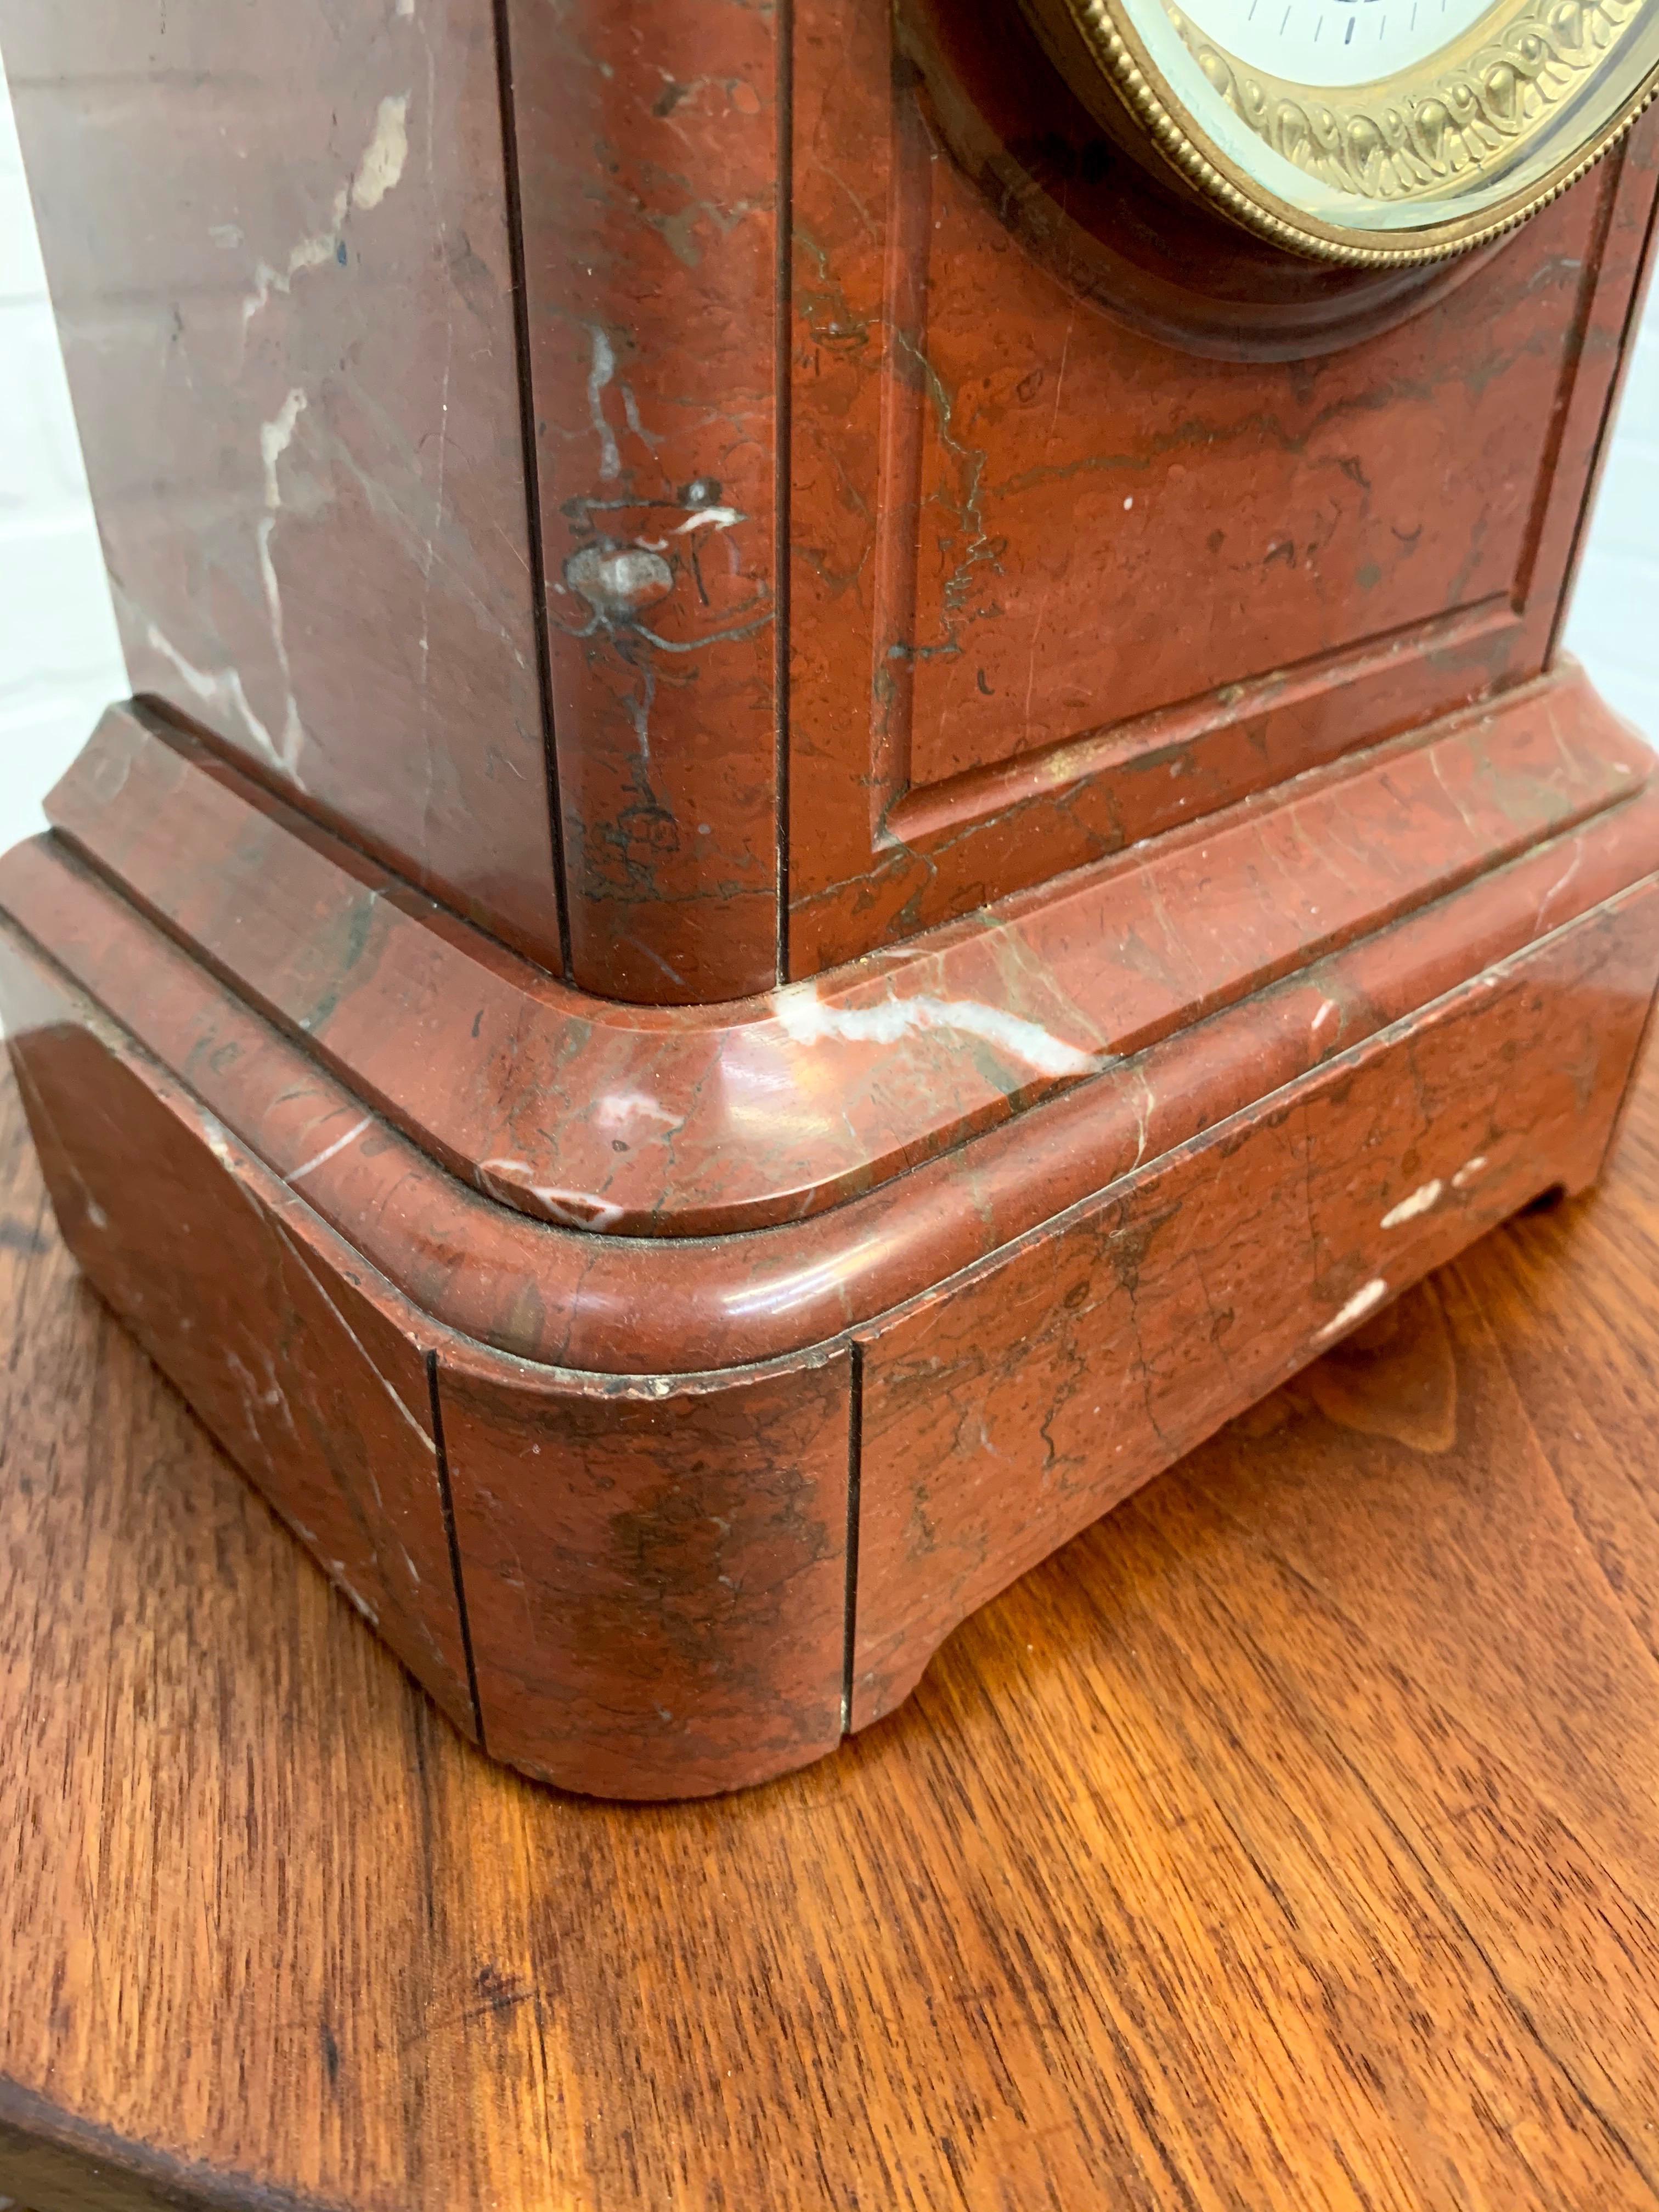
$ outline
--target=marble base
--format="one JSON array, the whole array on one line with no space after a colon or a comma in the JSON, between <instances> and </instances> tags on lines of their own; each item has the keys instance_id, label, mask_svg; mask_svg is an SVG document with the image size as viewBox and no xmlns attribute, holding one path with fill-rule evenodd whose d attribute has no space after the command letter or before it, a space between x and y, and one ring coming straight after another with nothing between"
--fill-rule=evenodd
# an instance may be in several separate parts
<instances>
[{"instance_id":1,"label":"marble base","mask_svg":"<svg viewBox=\"0 0 1659 2212\"><path fill-rule=\"evenodd\" d=\"M494 1755L565 1788L624 1797L692 1796L755 1783L817 1758L902 1700L951 1628L1011 1580L1480 1233L1548 1188L1589 1185L1606 1156L1659 976L1659 813L1645 752L1570 665L1490 705L1350 759L818 981L726 1006L643 1008L575 993L303 820L184 729L134 705L112 711L49 806L53 830L0 862L6 1031L57 1212L79 1261L228 1449L453 1720Z\"/></svg>"}]
</instances>

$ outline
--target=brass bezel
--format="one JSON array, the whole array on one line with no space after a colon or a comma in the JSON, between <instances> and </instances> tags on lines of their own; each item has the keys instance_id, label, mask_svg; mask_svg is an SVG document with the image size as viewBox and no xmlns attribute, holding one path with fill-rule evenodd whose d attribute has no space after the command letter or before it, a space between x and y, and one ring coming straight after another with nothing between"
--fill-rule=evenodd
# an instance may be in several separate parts
<instances>
[{"instance_id":1,"label":"brass bezel","mask_svg":"<svg viewBox=\"0 0 1659 2212\"><path fill-rule=\"evenodd\" d=\"M1463 118L1451 118L1460 143L1469 129L1468 102L1498 82L1526 112L1506 118L1479 107L1476 119L1489 136L1499 138L1505 166L1523 166L1528 148L1559 127L1559 114L1540 86L1543 70L1525 74L1540 50L1559 62L1547 40L1568 11L1579 20L1618 15L1607 45L1588 65L1587 84L1659 37L1659 0L1503 0L1466 33L1416 67L1367 84L1334 88L1301 86L1248 69L1164 0L1155 0L1216 94L1270 152L1294 160L1273 134L1301 126L1322 165L1304 161L1311 181L1332 190L1331 167L1345 167L1355 146L1397 167L1392 192L1370 194L1345 182L1357 210L1380 198L1424 206L1425 222L1394 228L1327 220L1281 195L1228 155L1151 55L1124 0L1019 0L1024 10L1073 88L1103 121L1122 123L1127 115L1180 177L1230 218L1278 245L1303 254L1353 267L1397 266L1442 259L1485 244L1521 223L1579 179L1624 134L1659 90L1659 52L1626 95L1558 161L1507 195L1474 211L1435 217L1431 210L1481 171L1472 159L1459 177L1442 181L1424 147L1425 118L1462 103ZM1431 173L1416 185L1396 173L1403 161Z\"/></svg>"}]
</instances>

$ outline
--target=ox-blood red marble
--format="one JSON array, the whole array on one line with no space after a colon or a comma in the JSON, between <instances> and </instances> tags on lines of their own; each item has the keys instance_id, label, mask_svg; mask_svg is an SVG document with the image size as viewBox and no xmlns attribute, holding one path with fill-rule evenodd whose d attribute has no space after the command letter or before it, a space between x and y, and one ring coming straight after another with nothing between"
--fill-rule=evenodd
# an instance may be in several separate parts
<instances>
[{"instance_id":1,"label":"ox-blood red marble","mask_svg":"<svg viewBox=\"0 0 1659 2212\"><path fill-rule=\"evenodd\" d=\"M0 0L0 25L131 678L48 803L49 831L0 860L0 985L9 1048L58 1218L83 1269L335 1583L481 1751L562 1788L647 1799L745 1787L817 1758L902 1701L955 1624L1058 1545L1539 1192L1589 1187L1608 1154L1659 975L1659 797L1650 753L1554 645L1652 228L1659 123L1650 118L1515 234L1437 264L1339 267L1247 234L1066 85L1021 15L939 0L805 0L791 12L455 1L435 12L175 1L159 21Z\"/></svg>"}]
</instances>

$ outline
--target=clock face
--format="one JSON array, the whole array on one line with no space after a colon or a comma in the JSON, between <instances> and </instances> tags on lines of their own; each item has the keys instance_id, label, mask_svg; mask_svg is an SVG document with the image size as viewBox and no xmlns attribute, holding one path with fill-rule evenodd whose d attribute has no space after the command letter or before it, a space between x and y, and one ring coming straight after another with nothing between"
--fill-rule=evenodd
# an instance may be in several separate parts
<instances>
[{"instance_id":1,"label":"clock face","mask_svg":"<svg viewBox=\"0 0 1659 2212\"><path fill-rule=\"evenodd\" d=\"M1358 85L1419 66L1476 25L1491 9L1492 0L1198 0L1186 14L1200 33L1237 58L1245 68L1306 85L1334 88Z\"/></svg>"},{"instance_id":2,"label":"clock face","mask_svg":"<svg viewBox=\"0 0 1659 2212\"><path fill-rule=\"evenodd\" d=\"M1430 260L1475 246L1513 226L1575 179L1627 126L1659 87L1659 0L1019 0L1071 86L1118 139L1232 218L1292 251L1364 266Z\"/></svg>"}]
</instances>

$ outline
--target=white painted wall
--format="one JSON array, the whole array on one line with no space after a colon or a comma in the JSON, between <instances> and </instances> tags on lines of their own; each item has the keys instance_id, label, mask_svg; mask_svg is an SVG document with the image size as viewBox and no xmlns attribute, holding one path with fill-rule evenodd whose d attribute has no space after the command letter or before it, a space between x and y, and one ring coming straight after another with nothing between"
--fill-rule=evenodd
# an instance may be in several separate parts
<instances>
[{"instance_id":1,"label":"white painted wall","mask_svg":"<svg viewBox=\"0 0 1659 2212\"><path fill-rule=\"evenodd\" d=\"M126 688L3 76L0 76L0 849L39 825L39 800L86 736L102 705ZM1567 636L1611 702L1659 742L1659 285L1656 287L1630 372L1618 433L1605 476Z\"/></svg>"},{"instance_id":2,"label":"white painted wall","mask_svg":"<svg viewBox=\"0 0 1659 2212\"><path fill-rule=\"evenodd\" d=\"M1656 281L1650 292L1642 327L1630 362L1613 444L1605 465L1586 551L1579 573L1567 629L1567 644L1585 663L1607 699L1659 745L1659 284Z\"/></svg>"},{"instance_id":3,"label":"white painted wall","mask_svg":"<svg viewBox=\"0 0 1659 2212\"><path fill-rule=\"evenodd\" d=\"M0 849L39 826L39 799L83 741L102 705L125 690L125 674L3 76L0 74Z\"/></svg>"}]
</instances>

